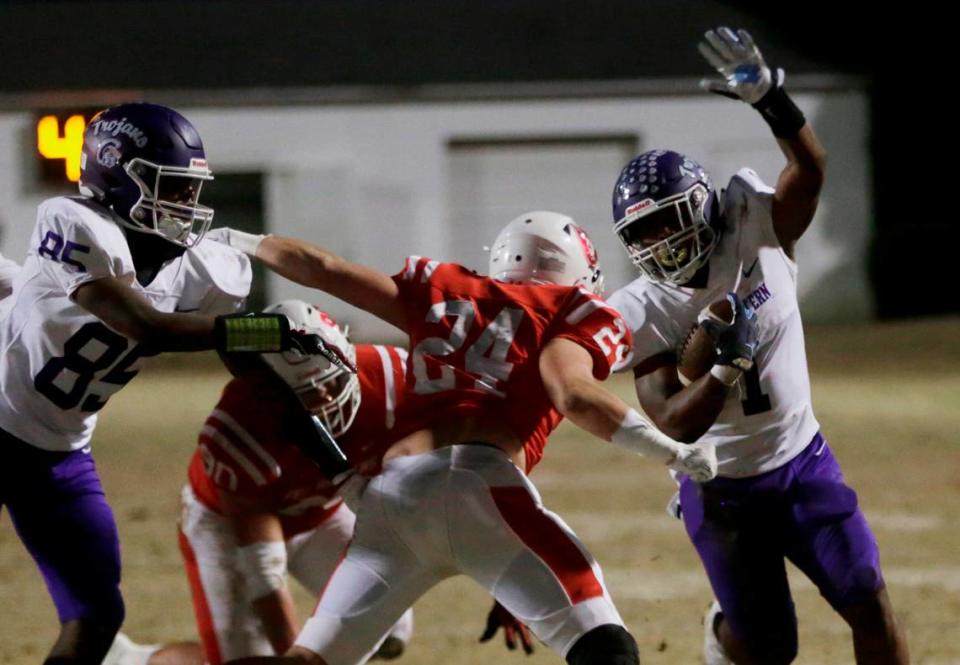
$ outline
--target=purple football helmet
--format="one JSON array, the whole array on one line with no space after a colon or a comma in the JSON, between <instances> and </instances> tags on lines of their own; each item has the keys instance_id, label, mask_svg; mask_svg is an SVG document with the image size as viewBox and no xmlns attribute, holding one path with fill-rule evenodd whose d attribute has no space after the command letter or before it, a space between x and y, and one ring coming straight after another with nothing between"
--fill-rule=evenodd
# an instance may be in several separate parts
<instances>
[{"instance_id":1,"label":"purple football helmet","mask_svg":"<svg viewBox=\"0 0 960 665\"><path fill-rule=\"evenodd\" d=\"M146 103L128 103L105 109L91 119L85 131L81 159L80 192L92 197L114 211L123 225L134 230L160 236L172 243L186 247L193 247L208 230L213 218L213 210L198 203L202 183L214 178L207 165L201 138L192 124L176 111L163 106Z\"/></svg>"},{"instance_id":2,"label":"purple football helmet","mask_svg":"<svg viewBox=\"0 0 960 665\"><path fill-rule=\"evenodd\" d=\"M681 154L666 150L652 150L638 156L624 167L617 181L613 194L614 230L635 266L649 279L674 284L684 284L706 263L718 240L718 233L710 224L707 216L715 195L709 175L699 164Z\"/></svg>"}]
</instances>

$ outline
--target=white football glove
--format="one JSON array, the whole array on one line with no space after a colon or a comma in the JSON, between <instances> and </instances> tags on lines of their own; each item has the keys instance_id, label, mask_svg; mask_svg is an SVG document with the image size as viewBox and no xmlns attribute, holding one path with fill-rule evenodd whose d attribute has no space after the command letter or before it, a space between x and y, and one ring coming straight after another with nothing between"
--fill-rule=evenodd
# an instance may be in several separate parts
<instances>
[{"instance_id":1,"label":"white football glove","mask_svg":"<svg viewBox=\"0 0 960 665\"><path fill-rule=\"evenodd\" d=\"M250 256L255 256L258 247L266 235L253 234L226 227L218 227L208 231L205 235L203 239L209 239L220 243L242 252Z\"/></svg>"},{"instance_id":2,"label":"white football glove","mask_svg":"<svg viewBox=\"0 0 960 665\"><path fill-rule=\"evenodd\" d=\"M723 79L702 79L699 85L705 90L743 101L752 105L757 103L774 87L782 87L784 80L784 70L778 69L774 72L768 67L760 51L746 30L740 29L735 33L727 27L720 27L715 30L710 30L705 33L705 41L699 43L698 49L705 59L722 75Z\"/></svg>"},{"instance_id":3,"label":"white football glove","mask_svg":"<svg viewBox=\"0 0 960 665\"><path fill-rule=\"evenodd\" d=\"M675 461L669 465L671 469L688 476L695 481L700 483L708 481L717 476L718 464L714 443L704 442L682 446Z\"/></svg>"}]
</instances>

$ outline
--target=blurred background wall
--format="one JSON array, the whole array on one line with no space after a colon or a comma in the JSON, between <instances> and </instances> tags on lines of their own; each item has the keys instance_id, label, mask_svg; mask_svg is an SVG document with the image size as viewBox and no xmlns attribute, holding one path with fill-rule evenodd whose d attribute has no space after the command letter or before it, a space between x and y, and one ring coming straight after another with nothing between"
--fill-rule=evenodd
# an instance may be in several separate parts
<instances>
[{"instance_id":1,"label":"blurred background wall","mask_svg":"<svg viewBox=\"0 0 960 665\"><path fill-rule=\"evenodd\" d=\"M830 153L828 181L814 224L799 245L802 303L807 321L832 322L960 312L960 299L951 287L957 231L948 205L950 167L931 136L940 137L943 115L929 112L918 95L935 73L923 62L930 40L911 31L909 18L872 14L869 22L828 2L770 8L743 2L648 1L554 2L362 1L135 0L124 2L4 2L0 10L0 221L3 254L23 258L39 200L74 188L62 176L63 160L41 160L36 151L36 122L51 113L59 120L121 101L143 99L175 106L198 126L217 177L202 198L217 209L216 223L305 237L393 273L410 253L452 260L484 272L484 248L504 222L529 209L552 209L572 215L588 229L599 248L609 288L629 281L633 272L610 230L610 192L621 166L639 151L664 146L701 160L720 186L747 164L772 186L784 161L765 123L747 106L699 92L696 80L712 73L695 49L704 30L719 25L749 28L771 64L788 70L788 86ZM305 293L281 280L260 276L252 304ZM367 338L389 336L389 331L353 310L323 302Z\"/></svg>"}]
</instances>

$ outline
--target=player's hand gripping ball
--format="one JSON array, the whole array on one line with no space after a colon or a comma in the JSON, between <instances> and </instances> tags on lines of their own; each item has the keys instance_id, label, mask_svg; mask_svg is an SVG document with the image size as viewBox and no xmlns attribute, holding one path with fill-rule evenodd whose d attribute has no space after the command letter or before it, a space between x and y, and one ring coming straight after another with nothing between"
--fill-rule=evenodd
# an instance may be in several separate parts
<instances>
[{"instance_id":1,"label":"player's hand gripping ball","mask_svg":"<svg viewBox=\"0 0 960 665\"><path fill-rule=\"evenodd\" d=\"M717 348L713 338L705 328L698 322L691 327L678 352L677 370L682 382L688 383L694 381L710 371L717 359ZM724 298L709 305L701 314L700 318L710 317L724 324L729 324L733 322L734 314L733 308L728 299Z\"/></svg>"}]
</instances>

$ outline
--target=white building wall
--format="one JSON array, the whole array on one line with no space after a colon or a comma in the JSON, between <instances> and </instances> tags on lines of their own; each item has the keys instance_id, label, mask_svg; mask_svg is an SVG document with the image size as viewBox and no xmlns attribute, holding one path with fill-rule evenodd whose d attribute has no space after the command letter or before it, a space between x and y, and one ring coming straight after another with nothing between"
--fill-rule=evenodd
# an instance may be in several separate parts
<instances>
[{"instance_id":1,"label":"white building wall","mask_svg":"<svg viewBox=\"0 0 960 665\"><path fill-rule=\"evenodd\" d=\"M664 146L696 157L721 184L741 166L751 166L772 185L784 161L766 125L751 108L725 99L698 95L686 97L570 100L411 103L253 108L179 108L200 130L214 172L259 171L266 173L266 228L274 232L312 239L352 258L395 273L408 253L468 261L448 220L457 199L452 192L464 184L451 165L449 142L541 138L635 136L640 150ZM868 318L873 310L866 275L866 254L872 215L866 97L857 91L796 95L796 101L810 119L830 153L830 172L816 221L798 247L803 308L807 321L852 320ZM38 191L31 177L32 113L9 113L0 115L0 223L3 253L13 258L23 257L33 224L36 205L48 194ZM609 196L618 171L612 167L608 173L563 185L583 206L580 221L597 241L608 275L608 290L631 273L609 229ZM390 330L348 308L311 295L306 296L330 308L335 315L354 324L358 339L390 336ZM275 277L269 285L272 298L304 297L304 291ZM541 180L547 184L573 170L558 162L555 174L546 166ZM551 208L532 191L529 205L519 205L511 217L527 208Z\"/></svg>"}]
</instances>

